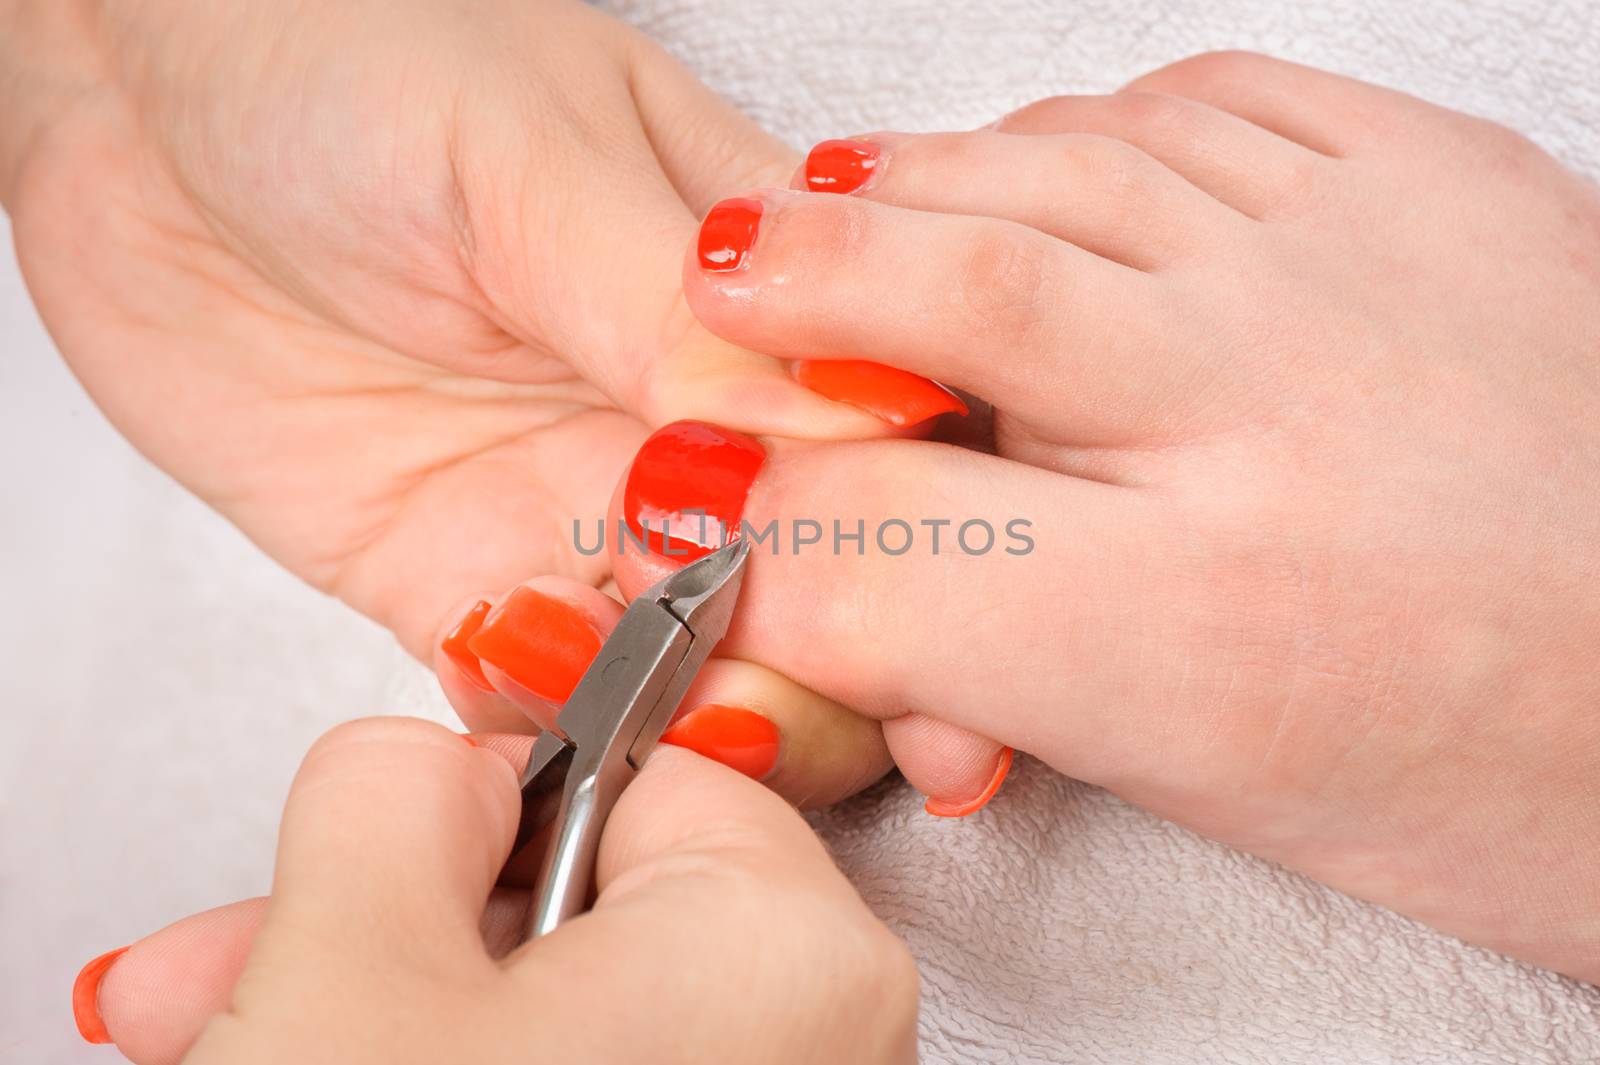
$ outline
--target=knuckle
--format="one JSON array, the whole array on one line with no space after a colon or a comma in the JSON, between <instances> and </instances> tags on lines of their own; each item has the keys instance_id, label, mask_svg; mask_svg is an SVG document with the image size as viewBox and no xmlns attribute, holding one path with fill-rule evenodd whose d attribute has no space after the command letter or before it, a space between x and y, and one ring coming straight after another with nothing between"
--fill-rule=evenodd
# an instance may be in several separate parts
<instances>
[{"instance_id":1,"label":"knuckle","mask_svg":"<svg viewBox=\"0 0 1600 1065\"><path fill-rule=\"evenodd\" d=\"M1119 93L1115 98L1119 124L1143 133L1147 137L1162 139L1167 135L1192 128L1195 124L1199 109L1194 102L1168 93L1135 90Z\"/></svg>"},{"instance_id":2,"label":"knuckle","mask_svg":"<svg viewBox=\"0 0 1600 1065\"><path fill-rule=\"evenodd\" d=\"M726 821L695 827L693 836L664 851L627 865L611 876L601 890L612 900L674 884L691 888L697 897L717 900L719 917L732 927L757 927L764 913L791 901L788 884L774 879L771 866L777 861L761 834L738 822Z\"/></svg>"},{"instance_id":3,"label":"knuckle","mask_svg":"<svg viewBox=\"0 0 1600 1065\"><path fill-rule=\"evenodd\" d=\"M1219 50L1199 54L1186 58L1138 79L1130 87L1156 85L1178 90L1196 90L1206 86L1250 80L1259 77L1265 69L1275 63L1271 58L1258 53L1242 50Z\"/></svg>"},{"instance_id":4,"label":"knuckle","mask_svg":"<svg viewBox=\"0 0 1600 1065\"><path fill-rule=\"evenodd\" d=\"M876 985L883 989L886 1003L907 1013L915 1014L920 995L920 976L915 959L908 945L880 923L877 934L881 944L876 952L880 978Z\"/></svg>"},{"instance_id":5,"label":"knuckle","mask_svg":"<svg viewBox=\"0 0 1600 1065\"><path fill-rule=\"evenodd\" d=\"M1481 145L1491 160L1507 170L1517 172L1542 166L1549 157L1531 138L1509 127L1488 119L1471 116L1460 116L1467 139Z\"/></svg>"},{"instance_id":6,"label":"knuckle","mask_svg":"<svg viewBox=\"0 0 1600 1065\"><path fill-rule=\"evenodd\" d=\"M850 1000L871 1003L872 1012L878 1016L914 1017L920 996L920 978L914 957L905 943L861 906L862 921L852 935L841 937L839 944L842 953L838 960L838 967L855 990L849 996Z\"/></svg>"},{"instance_id":7,"label":"knuckle","mask_svg":"<svg viewBox=\"0 0 1600 1065\"><path fill-rule=\"evenodd\" d=\"M1262 212L1263 216L1291 217L1303 214L1326 200L1336 189L1326 168L1315 157L1301 157L1286 165L1279 173L1275 188L1273 205L1270 209Z\"/></svg>"},{"instance_id":8,"label":"knuckle","mask_svg":"<svg viewBox=\"0 0 1600 1065\"><path fill-rule=\"evenodd\" d=\"M920 1002L920 978L915 960L908 946L879 924L881 938L885 943L879 950L879 977L875 985L879 1006L876 1015L884 1026L886 1037L891 1043L907 1043L915 1038Z\"/></svg>"},{"instance_id":9,"label":"knuckle","mask_svg":"<svg viewBox=\"0 0 1600 1065\"><path fill-rule=\"evenodd\" d=\"M911 951L866 905L841 876L826 885L812 878L793 877L774 885L770 869L765 895L732 903L751 908L737 917L737 925L772 930L784 949L774 952L783 986L814 1010L825 1010L841 1020L843 1029L868 1042L860 1061L899 1060L903 1055L893 1052L914 1042L920 996L920 977ZM800 960L804 979L795 982L795 960ZM775 928L772 914L783 913L788 919ZM821 926L831 930L825 938L813 934Z\"/></svg>"},{"instance_id":10,"label":"knuckle","mask_svg":"<svg viewBox=\"0 0 1600 1065\"><path fill-rule=\"evenodd\" d=\"M1151 209L1151 205L1163 203L1167 196L1161 165L1140 149L1118 139L1099 137L1091 140L1082 151L1078 164L1083 170L1082 179L1088 187L1095 189L1096 210L1108 236L1114 234L1120 240L1141 243L1161 239L1156 230L1169 222L1165 212Z\"/></svg>"},{"instance_id":11,"label":"knuckle","mask_svg":"<svg viewBox=\"0 0 1600 1065\"><path fill-rule=\"evenodd\" d=\"M982 224L964 250L956 274L956 300L972 331L984 333L995 343L1022 346L1032 339L1038 326L1040 302L1048 274L1048 253L1041 241L1026 233L1002 226Z\"/></svg>"},{"instance_id":12,"label":"knuckle","mask_svg":"<svg viewBox=\"0 0 1600 1065\"><path fill-rule=\"evenodd\" d=\"M1134 203L1130 194L1138 194L1152 183L1155 175L1153 160L1141 150L1124 141L1109 137L1088 135L1072 139L1068 152L1069 162L1080 171L1082 179L1118 198L1118 202Z\"/></svg>"},{"instance_id":13,"label":"knuckle","mask_svg":"<svg viewBox=\"0 0 1600 1065\"><path fill-rule=\"evenodd\" d=\"M1038 131L1052 129L1057 125L1056 114L1069 104L1070 97L1058 95L1036 100L1007 114L994 124L993 129L999 132L1028 131Z\"/></svg>"}]
</instances>

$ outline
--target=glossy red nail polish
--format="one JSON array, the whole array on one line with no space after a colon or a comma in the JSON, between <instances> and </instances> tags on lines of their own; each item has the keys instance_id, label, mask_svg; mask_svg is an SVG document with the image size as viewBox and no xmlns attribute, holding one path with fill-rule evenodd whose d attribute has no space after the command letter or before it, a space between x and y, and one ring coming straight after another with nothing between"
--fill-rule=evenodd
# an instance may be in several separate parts
<instances>
[{"instance_id":1,"label":"glossy red nail polish","mask_svg":"<svg viewBox=\"0 0 1600 1065\"><path fill-rule=\"evenodd\" d=\"M77 1029L84 1040L92 1044L107 1044L112 1040L100 1015L98 1005L98 992L103 979L112 966L129 948L123 947L94 958L83 967L76 978L72 990L72 1008Z\"/></svg>"},{"instance_id":2,"label":"glossy red nail polish","mask_svg":"<svg viewBox=\"0 0 1600 1065\"><path fill-rule=\"evenodd\" d=\"M984 789L977 796L963 802L949 802L930 798L925 804L925 811L934 816L946 818L957 818L964 817L976 812L985 806L1000 789L1012 765L1014 754L1013 748L1005 747L1001 751L994 775Z\"/></svg>"},{"instance_id":3,"label":"glossy red nail polish","mask_svg":"<svg viewBox=\"0 0 1600 1065\"><path fill-rule=\"evenodd\" d=\"M794 375L799 383L825 397L849 405L873 415L896 427L907 427L946 413L968 414L968 407L957 395L931 380L900 369L862 360L807 360L795 364Z\"/></svg>"},{"instance_id":4,"label":"glossy red nail polish","mask_svg":"<svg viewBox=\"0 0 1600 1065\"><path fill-rule=\"evenodd\" d=\"M703 422L679 421L659 429L641 446L628 472L623 495L623 516L635 536L656 554L686 563L701 558L737 537L745 501L767 455L763 446L750 436Z\"/></svg>"},{"instance_id":5,"label":"glossy red nail polish","mask_svg":"<svg viewBox=\"0 0 1600 1065\"><path fill-rule=\"evenodd\" d=\"M480 629L490 610L490 604L486 601L478 601L441 643L441 647L447 657L473 685L484 691L494 690L482 671L478 658L468 649L468 642Z\"/></svg>"},{"instance_id":6,"label":"glossy red nail polish","mask_svg":"<svg viewBox=\"0 0 1600 1065\"><path fill-rule=\"evenodd\" d=\"M526 587L519 587L496 609L490 613L478 631L467 640L467 647L478 659L504 672L509 678L538 697L556 703L565 702L600 649L602 639L592 620L575 605Z\"/></svg>"},{"instance_id":7,"label":"glossy red nail polish","mask_svg":"<svg viewBox=\"0 0 1600 1065\"><path fill-rule=\"evenodd\" d=\"M756 239L763 210L762 201L745 198L736 198L722 201L713 206L703 221L699 232L697 250L701 267L707 271L720 272L738 269L747 262L748 254Z\"/></svg>"},{"instance_id":8,"label":"glossy red nail polish","mask_svg":"<svg viewBox=\"0 0 1600 1065\"><path fill-rule=\"evenodd\" d=\"M805 161L805 185L809 191L848 194L864 187L877 171L881 153L878 146L862 141L836 139L820 142L811 149Z\"/></svg>"},{"instance_id":9,"label":"glossy red nail polish","mask_svg":"<svg viewBox=\"0 0 1600 1065\"><path fill-rule=\"evenodd\" d=\"M661 737L661 742L687 748L730 767L756 780L764 779L775 766L778 758L780 738L776 725L763 715L740 708L716 704L708 704L696 708L676 721Z\"/></svg>"}]
</instances>

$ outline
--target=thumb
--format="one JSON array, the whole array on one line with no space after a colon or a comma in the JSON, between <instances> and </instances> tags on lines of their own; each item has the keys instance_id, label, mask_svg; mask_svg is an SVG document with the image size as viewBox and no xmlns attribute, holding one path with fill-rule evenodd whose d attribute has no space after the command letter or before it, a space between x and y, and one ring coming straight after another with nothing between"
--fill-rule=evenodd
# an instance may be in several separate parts
<instances>
[{"instance_id":1,"label":"thumb","mask_svg":"<svg viewBox=\"0 0 1600 1065\"><path fill-rule=\"evenodd\" d=\"M654 42L640 35L633 35L630 59L642 123L666 173L691 215L697 220L718 200L757 186L786 187L799 161L798 154L704 84Z\"/></svg>"},{"instance_id":2,"label":"thumb","mask_svg":"<svg viewBox=\"0 0 1600 1065\"><path fill-rule=\"evenodd\" d=\"M736 1061L753 1065L910 1062L915 1059L917 976L907 949L868 909L797 812L773 793L738 773L685 750L660 747L621 799L608 823L600 854L598 902L592 912L525 946L512 959L512 974L529 985L537 1001L568 1001L581 1060ZM591 972L605 964L604 995L570 995L574 973Z\"/></svg>"},{"instance_id":3,"label":"thumb","mask_svg":"<svg viewBox=\"0 0 1600 1065\"><path fill-rule=\"evenodd\" d=\"M258 955L279 939L337 942L360 964L396 955L404 962L416 959L421 941L436 955L455 949L475 958L483 953L479 925L484 905L510 849L520 810L514 773L504 759L436 725L421 720L394 717L365 719L338 726L320 739L306 756L291 788L281 824L271 906L257 947ZM408 937L396 937L395 928L406 928Z\"/></svg>"},{"instance_id":4,"label":"thumb","mask_svg":"<svg viewBox=\"0 0 1600 1065\"><path fill-rule=\"evenodd\" d=\"M318 970L300 964L312 943L315 956L333 963L329 975L337 983L354 973L358 981L375 966L413 967L423 959L477 960L521 923L522 902L489 893L512 842L519 806L511 762L429 722L404 718L374 718L343 724L322 737L306 756L292 786L283 816L272 900L253 899L198 914L88 963L73 988L73 1010L80 1032L91 1043L114 1041L125 1056L141 1065L164 1065L182 1060L208 1022L254 990L238 983L248 964L264 974L291 974L310 1000L318 997L310 975Z\"/></svg>"},{"instance_id":5,"label":"thumb","mask_svg":"<svg viewBox=\"0 0 1600 1065\"><path fill-rule=\"evenodd\" d=\"M785 364L714 338L690 314L682 293L682 257L710 203L759 183L787 184L797 158L640 33L579 4L530 19L515 45L536 62L553 32L547 19L559 16L568 47L588 60L563 71L559 86L528 101L497 87L482 106L464 110L455 160L469 268L497 323L519 342L511 356L474 369L484 376L544 384L568 365L621 409L652 425L688 416L719 418L758 431L805 437L882 436L888 429L878 418L810 391L793 378Z\"/></svg>"}]
</instances>

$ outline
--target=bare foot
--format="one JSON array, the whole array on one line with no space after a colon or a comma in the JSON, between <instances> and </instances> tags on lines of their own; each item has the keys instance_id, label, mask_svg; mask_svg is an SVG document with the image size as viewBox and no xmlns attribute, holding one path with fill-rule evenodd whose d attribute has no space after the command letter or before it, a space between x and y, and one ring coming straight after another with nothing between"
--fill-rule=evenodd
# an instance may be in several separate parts
<instances>
[{"instance_id":1,"label":"bare foot","mask_svg":"<svg viewBox=\"0 0 1600 1065\"><path fill-rule=\"evenodd\" d=\"M909 441L774 447L744 506L744 515L843 519L1030 518L1037 550L1016 557L1000 551L818 552L755 558L731 648L851 706L929 713L1024 749L1187 825L1474 940L1587 979L1600 978L1600 683L1600 195L1512 131L1387 90L1261 57L1221 54L1180 62L1108 97L1046 99L979 133L863 137L856 159L832 145L806 175L868 180L851 196L760 190L761 221L737 271L708 271L691 252L684 272L691 309L724 340L783 358L874 359L966 389L995 404L999 458ZM619 575L625 588L647 577L645 565Z\"/></svg>"}]
</instances>

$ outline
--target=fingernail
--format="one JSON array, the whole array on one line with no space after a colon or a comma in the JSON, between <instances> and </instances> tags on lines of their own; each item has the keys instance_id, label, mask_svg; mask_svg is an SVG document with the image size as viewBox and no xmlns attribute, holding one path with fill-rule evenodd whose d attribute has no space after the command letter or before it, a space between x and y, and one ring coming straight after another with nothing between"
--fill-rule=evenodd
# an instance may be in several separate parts
<instances>
[{"instance_id":1,"label":"fingernail","mask_svg":"<svg viewBox=\"0 0 1600 1065\"><path fill-rule=\"evenodd\" d=\"M877 171L881 153L879 146L863 141L837 139L820 142L811 149L805 161L805 186L809 191L846 194L854 192L866 185Z\"/></svg>"},{"instance_id":2,"label":"fingernail","mask_svg":"<svg viewBox=\"0 0 1600 1065\"><path fill-rule=\"evenodd\" d=\"M763 210L762 201L746 198L735 198L721 201L712 207L702 222L698 239L698 254L701 267L707 271L722 272L737 269L744 264L756 238Z\"/></svg>"},{"instance_id":3,"label":"fingernail","mask_svg":"<svg viewBox=\"0 0 1600 1065\"><path fill-rule=\"evenodd\" d=\"M829 399L846 404L871 414L896 427L907 427L947 413L968 414L967 405L951 391L928 379L901 369L863 360L808 360L795 363L794 376L805 387Z\"/></svg>"},{"instance_id":4,"label":"fingernail","mask_svg":"<svg viewBox=\"0 0 1600 1065\"><path fill-rule=\"evenodd\" d=\"M566 701L597 654L603 641L591 618L571 603L520 586L496 609L490 613L478 631L467 640L468 649L480 660L497 668L522 687L542 699L557 703Z\"/></svg>"},{"instance_id":5,"label":"fingernail","mask_svg":"<svg viewBox=\"0 0 1600 1065\"><path fill-rule=\"evenodd\" d=\"M758 781L766 777L775 766L778 758L780 737L776 725L763 715L745 709L717 704L707 704L696 708L677 720L661 737L661 742L686 748L730 767Z\"/></svg>"},{"instance_id":6,"label":"fingernail","mask_svg":"<svg viewBox=\"0 0 1600 1065\"><path fill-rule=\"evenodd\" d=\"M478 659L468 647L468 642L480 629L490 609L488 601L479 601L467 613L457 625L442 641L441 647L447 657L473 685L491 693L494 689L484 674Z\"/></svg>"},{"instance_id":7,"label":"fingernail","mask_svg":"<svg viewBox=\"0 0 1600 1065\"><path fill-rule=\"evenodd\" d=\"M737 537L745 501L767 454L762 444L750 436L703 422L679 421L656 431L639 449L628 472L623 495L623 515L635 537L656 554L686 562L703 557Z\"/></svg>"},{"instance_id":8,"label":"fingernail","mask_svg":"<svg viewBox=\"0 0 1600 1065\"><path fill-rule=\"evenodd\" d=\"M123 947L98 956L86 964L80 971L75 980L72 991L72 1005L75 1023L82 1038L92 1044L108 1044L111 1039L99 1012L98 1001L99 988L106 974L112 966L129 948Z\"/></svg>"},{"instance_id":9,"label":"fingernail","mask_svg":"<svg viewBox=\"0 0 1600 1065\"><path fill-rule=\"evenodd\" d=\"M981 793L969 800L958 803L929 798L925 804L925 811L934 816L946 818L958 818L967 816L983 808L998 792L1011 768L1014 752L1012 748L1006 746L1002 750L993 776Z\"/></svg>"}]
</instances>

